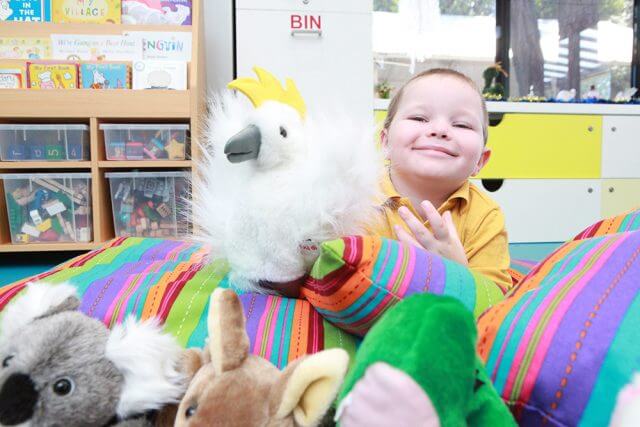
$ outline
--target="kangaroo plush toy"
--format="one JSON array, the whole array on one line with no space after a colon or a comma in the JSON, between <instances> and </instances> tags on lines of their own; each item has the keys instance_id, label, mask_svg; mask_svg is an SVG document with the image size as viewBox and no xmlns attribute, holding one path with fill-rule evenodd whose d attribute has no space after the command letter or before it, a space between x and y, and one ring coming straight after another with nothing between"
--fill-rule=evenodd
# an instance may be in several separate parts
<instances>
[{"instance_id":1,"label":"kangaroo plush toy","mask_svg":"<svg viewBox=\"0 0 640 427\"><path fill-rule=\"evenodd\" d=\"M74 286L31 283L2 311L0 321L0 425L59 426L101 426L136 427L156 425L159 421L157 410L178 402L183 395L188 379L179 368L182 361L183 351L171 336L161 333L155 322L139 322L128 320L111 331L102 323L77 310L80 304ZM170 414L166 420L169 425L173 422Z\"/></svg>"},{"instance_id":2,"label":"kangaroo plush toy","mask_svg":"<svg viewBox=\"0 0 640 427\"><path fill-rule=\"evenodd\" d=\"M216 426L275 427L316 426L334 401L348 366L348 354L342 349L325 350L310 356L303 357L291 363L284 371L280 371L268 361L258 356L249 354L249 339L245 329L245 320L241 302L232 290L217 288L210 298L208 322L209 336L208 348L203 352L205 362L195 374L179 406L176 421L176 427Z\"/></svg>"}]
</instances>

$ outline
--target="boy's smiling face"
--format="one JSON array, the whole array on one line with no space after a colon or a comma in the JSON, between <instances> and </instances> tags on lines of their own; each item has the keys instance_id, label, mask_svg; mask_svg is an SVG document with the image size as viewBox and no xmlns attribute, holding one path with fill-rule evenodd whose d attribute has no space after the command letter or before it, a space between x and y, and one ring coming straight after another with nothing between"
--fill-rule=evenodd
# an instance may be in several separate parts
<instances>
[{"instance_id":1,"label":"boy's smiling face","mask_svg":"<svg viewBox=\"0 0 640 427\"><path fill-rule=\"evenodd\" d=\"M469 177L477 174L489 159L490 151L484 146L483 123L483 112L480 96L467 82L451 76L431 75L414 80L405 87L395 115L388 129L382 130L382 142L387 149L394 173L410 181L418 180L432 183L438 187L454 191Z\"/></svg>"}]
</instances>

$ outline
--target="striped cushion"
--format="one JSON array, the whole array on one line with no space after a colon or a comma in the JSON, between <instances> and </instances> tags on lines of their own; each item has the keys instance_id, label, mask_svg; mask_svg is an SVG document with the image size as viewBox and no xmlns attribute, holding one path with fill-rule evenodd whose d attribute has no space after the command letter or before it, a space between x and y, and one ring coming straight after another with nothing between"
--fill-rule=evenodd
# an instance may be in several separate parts
<instances>
[{"instance_id":1,"label":"striped cushion","mask_svg":"<svg viewBox=\"0 0 640 427\"><path fill-rule=\"evenodd\" d=\"M621 232L640 230L640 208L639 208L614 217L602 220L588 227L578 234L573 240L577 240Z\"/></svg>"},{"instance_id":2,"label":"striped cushion","mask_svg":"<svg viewBox=\"0 0 640 427\"><path fill-rule=\"evenodd\" d=\"M511 278L514 286L521 282L527 274L529 274L533 268L537 265L536 261L523 260L517 259L512 258L510 264L508 271Z\"/></svg>"},{"instance_id":3,"label":"striped cushion","mask_svg":"<svg viewBox=\"0 0 640 427\"><path fill-rule=\"evenodd\" d=\"M456 297L477 316L494 304L503 299L503 292L495 283L461 265L412 246L393 240L377 237L352 236L322 243L320 256L313 267L310 278L302 289L301 296L309 301L323 317L345 331L362 336L388 308L410 294L422 292Z\"/></svg>"},{"instance_id":4,"label":"striped cushion","mask_svg":"<svg viewBox=\"0 0 640 427\"><path fill-rule=\"evenodd\" d=\"M486 312L479 320L479 353L486 362L487 370L499 392L515 414L520 424L539 425L546 422L552 425L607 425L618 392L629 380L633 372L640 370L640 262L640 231L628 231L567 242L536 267L513 291L509 297ZM626 224L619 222L618 231L637 221L629 216Z\"/></svg>"},{"instance_id":5,"label":"striped cushion","mask_svg":"<svg viewBox=\"0 0 640 427\"><path fill-rule=\"evenodd\" d=\"M111 326L121 321L129 314L141 319L157 317L164 321L164 329L174 335L182 346L189 347L202 347L207 336L206 318L210 293L218 286L226 286L226 266L221 264L211 265L206 262L208 248L192 243L146 238L125 238L113 240L100 249L89 252L40 275L0 288L0 311L31 280L41 279L54 284L67 281L76 286L82 299L81 311ZM266 358L281 368L299 356L332 347L341 347L354 354L358 340L325 321L307 301L255 294L240 295L244 307L252 352Z\"/></svg>"}]
</instances>

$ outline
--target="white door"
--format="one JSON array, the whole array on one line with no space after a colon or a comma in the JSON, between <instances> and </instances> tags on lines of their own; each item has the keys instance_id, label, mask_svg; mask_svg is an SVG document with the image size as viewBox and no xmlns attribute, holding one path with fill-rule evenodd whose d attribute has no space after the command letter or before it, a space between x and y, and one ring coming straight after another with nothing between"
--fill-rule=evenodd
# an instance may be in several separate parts
<instances>
[{"instance_id":1,"label":"white door","mask_svg":"<svg viewBox=\"0 0 640 427\"><path fill-rule=\"evenodd\" d=\"M600 219L601 187L600 180L544 179L512 179L504 181L501 188L494 192L486 193L500 205L504 212L506 220L506 226L510 243L545 242L562 242L572 238L583 229ZM486 191L480 182L474 180L475 185Z\"/></svg>"},{"instance_id":2,"label":"white door","mask_svg":"<svg viewBox=\"0 0 640 427\"><path fill-rule=\"evenodd\" d=\"M309 5L317 9L301 9L278 10L269 2L270 9L242 9L242 4L257 5L255 1L239 1L236 11L236 29L237 73L239 77L254 77L252 67L256 65L265 68L283 81L286 76L295 81L310 111L336 110L361 123L373 125L373 77L371 19L371 2L345 1L341 11L337 11L337 2L328 2L330 11L323 11L318 1L310 0ZM347 4L358 3L368 5L366 12L354 12ZM275 6L281 6L285 3L299 6L303 1L280 1L275 2Z\"/></svg>"},{"instance_id":3,"label":"white door","mask_svg":"<svg viewBox=\"0 0 640 427\"><path fill-rule=\"evenodd\" d=\"M636 116L603 116L602 173L602 178L640 178L640 118Z\"/></svg>"}]
</instances>

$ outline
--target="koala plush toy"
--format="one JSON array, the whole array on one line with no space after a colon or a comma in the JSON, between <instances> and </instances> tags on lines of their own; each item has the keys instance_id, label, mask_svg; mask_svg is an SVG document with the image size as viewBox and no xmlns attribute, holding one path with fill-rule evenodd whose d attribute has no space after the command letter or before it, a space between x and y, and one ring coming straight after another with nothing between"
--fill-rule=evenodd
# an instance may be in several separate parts
<instances>
[{"instance_id":1,"label":"koala plush toy","mask_svg":"<svg viewBox=\"0 0 640 427\"><path fill-rule=\"evenodd\" d=\"M179 401L184 393L188 380L180 371L182 350L171 336L161 333L156 321L140 322L130 319L110 330L102 323L77 310L80 304L74 286L32 283L5 308L0 319L0 425L55 426L151 426L158 422L158 411Z\"/></svg>"}]
</instances>

